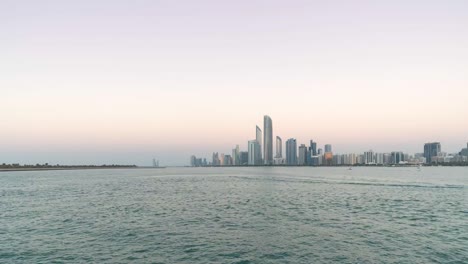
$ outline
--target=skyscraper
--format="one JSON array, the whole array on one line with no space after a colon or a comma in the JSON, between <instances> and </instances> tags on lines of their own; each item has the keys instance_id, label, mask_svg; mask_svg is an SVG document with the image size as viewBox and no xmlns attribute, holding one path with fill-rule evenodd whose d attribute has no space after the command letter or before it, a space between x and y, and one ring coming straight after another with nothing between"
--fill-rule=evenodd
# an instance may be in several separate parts
<instances>
[{"instance_id":1,"label":"skyscraper","mask_svg":"<svg viewBox=\"0 0 468 264\"><path fill-rule=\"evenodd\" d=\"M349 165L353 165L356 164L356 154L352 153L350 154L348 154L348 163Z\"/></svg>"},{"instance_id":2,"label":"skyscraper","mask_svg":"<svg viewBox=\"0 0 468 264\"><path fill-rule=\"evenodd\" d=\"M301 144L299 147L299 152L298 165L306 165L308 161L307 156L308 156L307 152L308 154L307 148L305 144Z\"/></svg>"},{"instance_id":3,"label":"skyscraper","mask_svg":"<svg viewBox=\"0 0 468 264\"><path fill-rule=\"evenodd\" d=\"M467 142L467 147L462 149L460 153L458 153L462 156L468 156L468 144Z\"/></svg>"},{"instance_id":4,"label":"skyscraper","mask_svg":"<svg viewBox=\"0 0 468 264\"><path fill-rule=\"evenodd\" d=\"M229 155L224 155L223 164L223 166L229 166L233 165L233 161L231 156Z\"/></svg>"},{"instance_id":5,"label":"skyscraper","mask_svg":"<svg viewBox=\"0 0 468 264\"><path fill-rule=\"evenodd\" d=\"M438 156L438 155L441 151L441 144L438 142L434 142L432 143L425 143L424 148L424 156L426 159L426 163L432 163L432 158Z\"/></svg>"},{"instance_id":6,"label":"skyscraper","mask_svg":"<svg viewBox=\"0 0 468 264\"><path fill-rule=\"evenodd\" d=\"M374 157L374 152L372 150L368 150L370 151L364 152L364 164L375 164Z\"/></svg>"},{"instance_id":7,"label":"skyscraper","mask_svg":"<svg viewBox=\"0 0 468 264\"><path fill-rule=\"evenodd\" d=\"M248 165L260 165L261 163L261 154L260 145L259 145L257 140L250 140L248 143Z\"/></svg>"},{"instance_id":8,"label":"skyscraper","mask_svg":"<svg viewBox=\"0 0 468 264\"><path fill-rule=\"evenodd\" d=\"M218 166L220 165L220 161L218 152L214 152L212 156L212 165L214 166Z\"/></svg>"},{"instance_id":9,"label":"skyscraper","mask_svg":"<svg viewBox=\"0 0 468 264\"><path fill-rule=\"evenodd\" d=\"M261 150L260 151L260 157L263 158L262 151L262 143L263 145L262 136L262 131L258 126L257 124L256 129L256 139L259 145Z\"/></svg>"},{"instance_id":10,"label":"skyscraper","mask_svg":"<svg viewBox=\"0 0 468 264\"><path fill-rule=\"evenodd\" d=\"M392 164L399 164L404 161L403 155L404 156L403 152L391 152L391 156Z\"/></svg>"},{"instance_id":11,"label":"skyscraper","mask_svg":"<svg viewBox=\"0 0 468 264\"><path fill-rule=\"evenodd\" d=\"M333 165L333 153L331 152L325 152L324 156L323 157L323 164L329 166Z\"/></svg>"},{"instance_id":12,"label":"skyscraper","mask_svg":"<svg viewBox=\"0 0 468 264\"><path fill-rule=\"evenodd\" d=\"M225 155L226 154L222 153L220 155L220 165L223 166L224 166L224 164L225 160L224 162Z\"/></svg>"},{"instance_id":13,"label":"skyscraper","mask_svg":"<svg viewBox=\"0 0 468 264\"><path fill-rule=\"evenodd\" d=\"M248 160L249 154L248 156L248 151L242 151L239 153L240 159L240 164L238 165L248 165Z\"/></svg>"},{"instance_id":14,"label":"skyscraper","mask_svg":"<svg viewBox=\"0 0 468 264\"><path fill-rule=\"evenodd\" d=\"M312 140L310 140L310 142L309 151L311 156L316 156L317 154L317 143Z\"/></svg>"},{"instance_id":15,"label":"skyscraper","mask_svg":"<svg viewBox=\"0 0 468 264\"><path fill-rule=\"evenodd\" d=\"M383 158L383 164L387 164L387 165L392 163L392 157L391 153L384 153Z\"/></svg>"},{"instance_id":16,"label":"skyscraper","mask_svg":"<svg viewBox=\"0 0 468 264\"><path fill-rule=\"evenodd\" d=\"M264 157L264 164L269 165L273 164L273 131L272 122L271 118L267 115L265 115L264 118L264 149L263 153Z\"/></svg>"},{"instance_id":17,"label":"skyscraper","mask_svg":"<svg viewBox=\"0 0 468 264\"><path fill-rule=\"evenodd\" d=\"M308 149L307 158L307 164L310 165L315 165L313 164L313 160L312 158L317 155L317 143L312 140L310 140L310 145Z\"/></svg>"},{"instance_id":18,"label":"skyscraper","mask_svg":"<svg viewBox=\"0 0 468 264\"><path fill-rule=\"evenodd\" d=\"M291 138L286 141L286 164L289 165L297 165L297 146L296 139L292 138Z\"/></svg>"},{"instance_id":19,"label":"skyscraper","mask_svg":"<svg viewBox=\"0 0 468 264\"><path fill-rule=\"evenodd\" d=\"M383 164L384 164L384 154L382 153L376 153L375 156L375 163L380 165Z\"/></svg>"},{"instance_id":20,"label":"skyscraper","mask_svg":"<svg viewBox=\"0 0 468 264\"><path fill-rule=\"evenodd\" d=\"M232 150L232 162L233 164L231 165L240 165L239 149L239 145L235 145L237 146Z\"/></svg>"},{"instance_id":21,"label":"skyscraper","mask_svg":"<svg viewBox=\"0 0 468 264\"><path fill-rule=\"evenodd\" d=\"M282 140L278 135L276 138L276 154L275 158L282 158Z\"/></svg>"},{"instance_id":22,"label":"skyscraper","mask_svg":"<svg viewBox=\"0 0 468 264\"><path fill-rule=\"evenodd\" d=\"M332 152L332 145L330 144L326 144L324 148L325 149L324 152Z\"/></svg>"}]
</instances>

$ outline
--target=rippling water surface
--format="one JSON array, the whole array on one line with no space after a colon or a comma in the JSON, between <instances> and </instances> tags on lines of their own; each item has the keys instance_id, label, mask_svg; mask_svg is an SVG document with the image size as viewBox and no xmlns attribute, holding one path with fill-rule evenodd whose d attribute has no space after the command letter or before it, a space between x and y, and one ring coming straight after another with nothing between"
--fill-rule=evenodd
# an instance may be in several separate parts
<instances>
[{"instance_id":1,"label":"rippling water surface","mask_svg":"<svg viewBox=\"0 0 468 264\"><path fill-rule=\"evenodd\" d=\"M298 168L188 168L7 172L0 172L0 263L46 263L50 262L79 263L329 263L468 263L468 168L425 167L420 170L413 168Z\"/></svg>"}]
</instances>

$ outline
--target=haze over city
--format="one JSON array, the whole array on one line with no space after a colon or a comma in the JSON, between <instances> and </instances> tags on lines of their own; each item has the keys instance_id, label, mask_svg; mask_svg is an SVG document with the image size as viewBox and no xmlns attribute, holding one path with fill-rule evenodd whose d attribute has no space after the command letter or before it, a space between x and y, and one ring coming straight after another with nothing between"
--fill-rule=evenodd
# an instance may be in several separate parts
<instances>
[{"instance_id":1,"label":"haze over city","mask_svg":"<svg viewBox=\"0 0 468 264\"><path fill-rule=\"evenodd\" d=\"M263 115L269 115L274 121L274 137L295 138L304 144L312 138L322 146L330 142L336 152L361 152L370 149L381 152L399 150L411 153L422 152L424 142L441 142L445 152L456 152L467 145L468 137L468 21L466 1L223 1L7 1L0 2L0 70L2 74L0 81L0 161L24 163L98 164L111 163L149 165L154 156L164 165L187 165L189 155L209 157L213 151L228 152L237 144L246 151L248 140L255 138L255 126L263 124Z\"/></svg>"}]
</instances>

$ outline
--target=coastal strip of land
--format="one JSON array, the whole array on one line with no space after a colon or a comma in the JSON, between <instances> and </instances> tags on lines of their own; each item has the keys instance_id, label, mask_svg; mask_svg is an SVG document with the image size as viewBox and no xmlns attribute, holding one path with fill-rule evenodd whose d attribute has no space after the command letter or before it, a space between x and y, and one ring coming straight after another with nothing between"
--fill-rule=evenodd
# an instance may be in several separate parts
<instances>
[{"instance_id":1,"label":"coastal strip of land","mask_svg":"<svg viewBox=\"0 0 468 264\"><path fill-rule=\"evenodd\" d=\"M122 169L139 168L135 165L50 165L46 164L42 165L39 164L35 165L30 165L8 164L0 164L0 172L29 171L39 171L62 170L76 170L99 169Z\"/></svg>"}]
</instances>

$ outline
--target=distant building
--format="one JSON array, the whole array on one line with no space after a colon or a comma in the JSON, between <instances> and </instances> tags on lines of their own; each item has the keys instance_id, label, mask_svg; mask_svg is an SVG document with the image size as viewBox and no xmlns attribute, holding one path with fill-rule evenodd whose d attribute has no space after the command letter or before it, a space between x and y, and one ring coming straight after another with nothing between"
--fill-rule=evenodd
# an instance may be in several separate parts
<instances>
[{"instance_id":1,"label":"distant building","mask_svg":"<svg viewBox=\"0 0 468 264\"><path fill-rule=\"evenodd\" d=\"M332 145L330 144L326 144L324 148L325 148L324 152L325 150L325 154L327 152L332 152Z\"/></svg>"},{"instance_id":2,"label":"distant building","mask_svg":"<svg viewBox=\"0 0 468 264\"><path fill-rule=\"evenodd\" d=\"M311 159L311 165L314 166L318 166L322 164L321 162L322 160L321 156L317 155L316 156L312 156Z\"/></svg>"},{"instance_id":3,"label":"distant building","mask_svg":"<svg viewBox=\"0 0 468 264\"><path fill-rule=\"evenodd\" d=\"M390 163L395 164L399 164L403 162L404 160L404 156L403 152L392 152L391 155L392 162Z\"/></svg>"},{"instance_id":4,"label":"distant building","mask_svg":"<svg viewBox=\"0 0 468 264\"><path fill-rule=\"evenodd\" d=\"M218 152L214 152L212 156L212 165L215 166L219 166L221 165L221 161L220 161Z\"/></svg>"},{"instance_id":5,"label":"distant building","mask_svg":"<svg viewBox=\"0 0 468 264\"><path fill-rule=\"evenodd\" d=\"M410 159L410 155L406 153L403 153L403 159L402 160L406 162L407 161Z\"/></svg>"},{"instance_id":6,"label":"distant building","mask_svg":"<svg viewBox=\"0 0 468 264\"><path fill-rule=\"evenodd\" d=\"M306 165L307 165L311 166L312 164L312 158L311 153L309 149L309 148L306 147Z\"/></svg>"},{"instance_id":7,"label":"distant building","mask_svg":"<svg viewBox=\"0 0 468 264\"><path fill-rule=\"evenodd\" d=\"M264 153L263 151L264 159L264 164L269 165L273 164L273 134L272 119L267 115L265 115L264 118Z\"/></svg>"},{"instance_id":8,"label":"distant building","mask_svg":"<svg viewBox=\"0 0 468 264\"><path fill-rule=\"evenodd\" d=\"M360 154L362 155L357 155L356 158L356 164L364 164L364 155Z\"/></svg>"},{"instance_id":9,"label":"distant building","mask_svg":"<svg viewBox=\"0 0 468 264\"><path fill-rule=\"evenodd\" d=\"M286 141L286 164L289 165L297 165L297 146L296 139L292 138L291 138Z\"/></svg>"},{"instance_id":10,"label":"distant building","mask_svg":"<svg viewBox=\"0 0 468 264\"><path fill-rule=\"evenodd\" d=\"M248 165L262 165L261 152L260 146L257 140L250 140L248 143Z\"/></svg>"},{"instance_id":11,"label":"distant building","mask_svg":"<svg viewBox=\"0 0 468 264\"><path fill-rule=\"evenodd\" d=\"M276 136L276 153L275 158L282 158L282 139L278 136Z\"/></svg>"},{"instance_id":12,"label":"distant building","mask_svg":"<svg viewBox=\"0 0 468 264\"><path fill-rule=\"evenodd\" d=\"M425 143L424 148L424 156L426 159L426 163L432 163L433 161L433 157L437 157L441 151L441 144L438 142L434 142L432 143Z\"/></svg>"},{"instance_id":13,"label":"distant building","mask_svg":"<svg viewBox=\"0 0 468 264\"><path fill-rule=\"evenodd\" d=\"M317 155L323 155L323 149L321 148L320 147L317 151Z\"/></svg>"},{"instance_id":14,"label":"distant building","mask_svg":"<svg viewBox=\"0 0 468 264\"><path fill-rule=\"evenodd\" d=\"M414 163L419 163L417 164L424 163L422 164L426 163L426 160L424 156L424 153L415 153L414 158Z\"/></svg>"},{"instance_id":15,"label":"distant building","mask_svg":"<svg viewBox=\"0 0 468 264\"><path fill-rule=\"evenodd\" d=\"M298 161L298 165L306 165L308 160L307 157L308 156L307 153L308 153L307 148L304 143L299 146L299 148L298 155L299 153Z\"/></svg>"},{"instance_id":16,"label":"distant building","mask_svg":"<svg viewBox=\"0 0 468 264\"><path fill-rule=\"evenodd\" d=\"M192 155L190 159L190 165L193 167L197 167L204 166L203 161L203 159L199 158L195 157L197 156ZM160 165L156 166L157 167Z\"/></svg>"},{"instance_id":17,"label":"distant building","mask_svg":"<svg viewBox=\"0 0 468 264\"><path fill-rule=\"evenodd\" d=\"M347 157L348 156L344 154L340 154L342 155L339 155L340 164L343 165L348 164Z\"/></svg>"},{"instance_id":18,"label":"distant building","mask_svg":"<svg viewBox=\"0 0 468 264\"><path fill-rule=\"evenodd\" d=\"M259 151L262 152L262 144L263 144L262 137L262 131L257 125L256 128L256 140L259 144L261 150ZM263 158L263 157L262 153L260 153L260 157Z\"/></svg>"},{"instance_id":19,"label":"distant building","mask_svg":"<svg viewBox=\"0 0 468 264\"><path fill-rule=\"evenodd\" d=\"M224 161L223 165L226 166L232 166L233 164L232 157L229 155L224 155Z\"/></svg>"},{"instance_id":20,"label":"distant building","mask_svg":"<svg viewBox=\"0 0 468 264\"><path fill-rule=\"evenodd\" d=\"M334 154L332 160L332 165L340 165L342 164L341 155L337 154L335 156Z\"/></svg>"},{"instance_id":21,"label":"distant building","mask_svg":"<svg viewBox=\"0 0 468 264\"><path fill-rule=\"evenodd\" d=\"M242 166L248 165L248 151L241 151L239 154L240 158L239 165L244 165Z\"/></svg>"},{"instance_id":22,"label":"distant building","mask_svg":"<svg viewBox=\"0 0 468 264\"><path fill-rule=\"evenodd\" d=\"M284 165L285 163L285 159L283 158L274 158L274 164L277 165Z\"/></svg>"},{"instance_id":23,"label":"distant building","mask_svg":"<svg viewBox=\"0 0 468 264\"><path fill-rule=\"evenodd\" d=\"M345 165L350 165L349 158L350 157L346 154L342 154L341 156L342 164Z\"/></svg>"},{"instance_id":24,"label":"distant building","mask_svg":"<svg viewBox=\"0 0 468 264\"><path fill-rule=\"evenodd\" d=\"M310 144L309 149L310 156L316 156L318 154L317 151L317 143L312 140L310 140Z\"/></svg>"},{"instance_id":25,"label":"distant building","mask_svg":"<svg viewBox=\"0 0 468 264\"><path fill-rule=\"evenodd\" d=\"M236 145L236 146L232 151L232 162L233 164L231 165L240 165L239 146L240 145Z\"/></svg>"},{"instance_id":26,"label":"distant building","mask_svg":"<svg viewBox=\"0 0 468 264\"><path fill-rule=\"evenodd\" d=\"M353 165L356 164L356 154L350 153L352 154L348 154L348 163L349 165Z\"/></svg>"},{"instance_id":27,"label":"distant building","mask_svg":"<svg viewBox=\"0 0 468 264\"><path fill-rule=\"evenodd\" d=\"M224 166L224 164L225 160L224 162L225 155L226 154L222 153L220 155L220 165L223 166Z\"/></svg>"},{"instance_id":28,"label":"distant building","mask_svg":"<svg viewBox=\"0 0 468 264\"><path fill-rule=\"evenodd\" d=\"M390 164L392 164L393 160L392 162L392 157L391 153L384 153L383 156L383 163L387 165Z\"/></svg>"},{"instance_id":29,"label":"distant building","mask_svg":"<svg viewBox=\"0 0 468 264\"><path fill-rule=\"evenodd\" d=\"M325 152L323 160L323 164L329 166L333 165L333 153L331 152Z\"/></svg>"},{"instance_id":30,"label":"distant building","mask_svg":"<svg viewBox=\"0 0 468 264\"><path fill-rule=\"evenodd\" d=\"M157 161L154 157L152 163L153 163L153 167L159 167L159 161Z\"/></svg>"},{"instance_id":31,"label":"distant building","mask_svg":"<svg viewBox=\"0 0 468 264\"><path fill-rule=\"evenodd\" d=\"M384 154L382 153L376 153L375 156L375 163L379 165L383 165L384 163Z\"/></svg>"},{"instance_id":32,"label":"distant building","mask_svg":"<svg viewBox=\"0 0 468 264\"><path fill-rule=\"evenodd\" d=\"M468 144L467 142L467 147L462 149L460 153L458 154L461 156L467 156L468 158Z\"/></svg>"},{"instance_id":33,"label":"distant building","mask_svg":"<svg viewBox=\"0 0 468 264\"><path fill-rule=\"evenodd\" d=\"M370 165L371 164L375 164L374 157L374 152L372 150L368 150L370 151L364 152L364 164Z\"/></svg>"}]
</instances>

